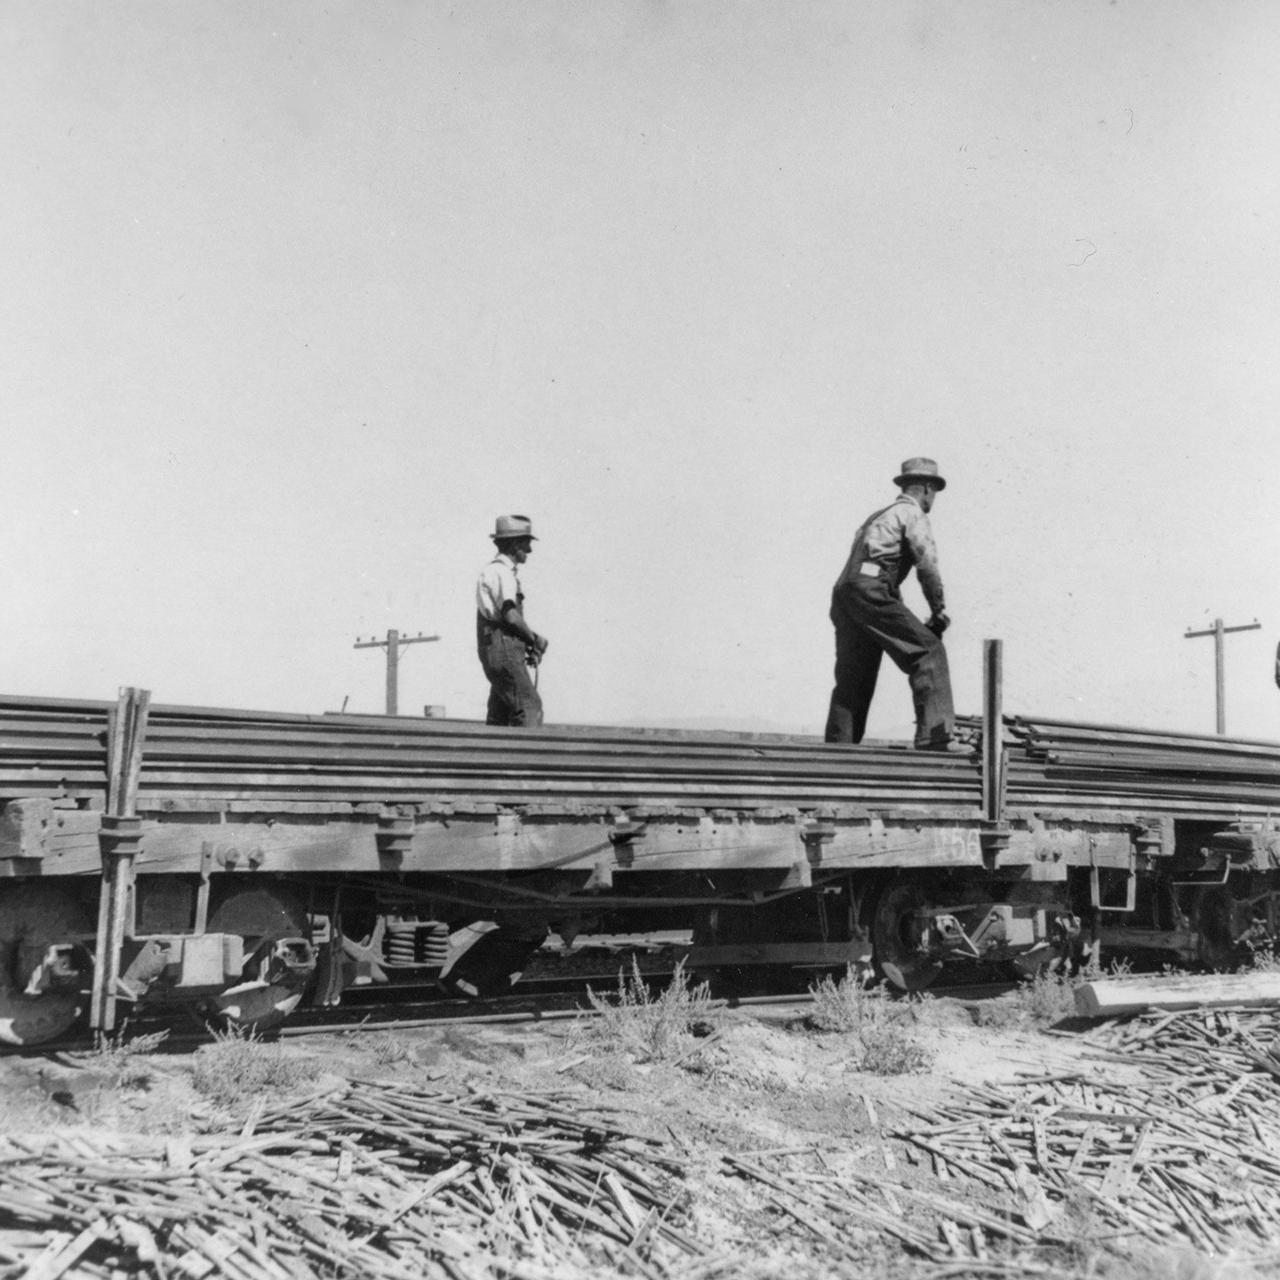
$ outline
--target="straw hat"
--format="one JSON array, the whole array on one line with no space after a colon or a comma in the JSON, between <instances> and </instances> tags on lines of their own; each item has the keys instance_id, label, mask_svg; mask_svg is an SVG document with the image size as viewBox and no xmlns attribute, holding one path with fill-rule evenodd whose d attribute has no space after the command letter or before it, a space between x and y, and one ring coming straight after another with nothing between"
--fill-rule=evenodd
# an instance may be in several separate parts
<instances>
[{"instance_id":1,"label":"straw hat","mask_svg":"<svg viewBox=\"0 0 1280 1280\"><path fill-rule=\"evenodd\" d=\"M530 518L524 515L515 514L497 516L494 532L491 536L494 541L499 541L523 537L527 537L533 540L537 540L532 530L532 524Z\"/></svg>"},{"instance_id":2,"label":"straw hat","mask_svg":"<svg viewBox=\"0 0 1280 1280\"><path fill-rule=\"evenodd\" d=\"M927 457L914 457L902 462L901 473L895 477L895 483L902 488L914 481L927 481L932 483L940 490L946 488L946 481L938 472L937 462Z\"/></svg>"}]
</instances>

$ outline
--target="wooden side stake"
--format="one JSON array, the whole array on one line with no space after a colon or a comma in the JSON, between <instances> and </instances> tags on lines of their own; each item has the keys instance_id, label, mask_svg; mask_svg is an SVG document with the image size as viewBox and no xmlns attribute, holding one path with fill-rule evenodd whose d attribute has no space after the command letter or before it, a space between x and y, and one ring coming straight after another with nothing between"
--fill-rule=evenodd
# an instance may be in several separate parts
<instances>
[{"instance_id":1,"label":"wooden side stake","mask_svg":"<svg viewBox=\"0 0 1280 1280\"><path fill-rule=\"evenodd\" d=\"M99 1036L108 1035L115 1029L117 997L116 987L120 972L121 951L129 926L129 917L132 904L134 862L138 850L139 828L136 806L141 770L143 745L150 704L149 691L125 687L110 717L107 748L107 809L103 815L100 839L102 851L102 874L90 1018L90 1025Z\"/></svg>"}]
</instances>

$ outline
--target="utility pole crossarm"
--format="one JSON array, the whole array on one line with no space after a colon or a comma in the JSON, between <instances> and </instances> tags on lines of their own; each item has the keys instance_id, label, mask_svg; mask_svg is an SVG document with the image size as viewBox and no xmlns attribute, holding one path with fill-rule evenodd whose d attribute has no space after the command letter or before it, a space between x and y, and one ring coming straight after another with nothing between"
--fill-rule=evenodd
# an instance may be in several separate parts
<instances>
[{"instance_id":1,"label":"utility pole crossarm","mask_svg":"<svg viewBox=\"0 0 1280 1280\"><path fill-rule=\"evenodd\" d=\"M386 715L398 715L398 671L400 648L411 644L438 641L441 636L419 633L415 636L401 636L397 629L389 629L385 639L357 640L353 647L357 649L384 648L387 654L386 687Z\"/></svg>"},{"instance_id":2,"label":"utility pole crossarm","mask_svg":"<svg viewBox=\"0 0 1280 1280\"><path fill-rule=\"evenodd\" d=\"M353 647L357 649L370 648L380 648L387 647L393 636L400 645L407 645L412 643L438 641L441 637L437 635L428 636L421 633L416 636L408 637L401 637L398 631L390 630L387 639L380 640L372 639L365 641L358 640Z\"/></svg>"},{"instance_id":3,"label":"utility pole crossarm","mask_svg":"<svg viewBox=\"0 0 1280 1280\"><path fill-rule=\"evenodd\" d=\"M1227 627L1221 618L1216 618L1212 628L1196 631L1188 630L1183 638L1196 638L1213 636L1215 641L1216 711L1216 730L1219 735L1225 734L1225 702L1224 653L1223 642L1225 634L1260 629L1262 625L1255 619L1252 623ZM1280 671L1277 678L1280 683Z\"/></svg>"}]
</instances>

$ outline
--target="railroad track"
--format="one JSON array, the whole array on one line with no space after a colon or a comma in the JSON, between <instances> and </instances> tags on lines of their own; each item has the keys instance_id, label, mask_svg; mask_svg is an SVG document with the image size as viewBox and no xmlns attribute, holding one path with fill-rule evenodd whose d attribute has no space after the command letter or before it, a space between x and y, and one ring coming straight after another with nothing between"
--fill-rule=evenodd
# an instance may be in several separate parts
<instances>
[{"instance_id":1,"label":"railroad track","mask_svg":"<svg viewBox=\"0 0 1280 1280\"><path fill-rule=\"evenodd\" d=\"M596 1016L589 991L608 1000L625 978L629 985L636 973L656 993L664 987L687 953L687 947L663 935L657 939L622 939L569 952L547 946L529 963L528 974L509 995L472 999L445 993L436 981L385 987L359 986L346 989L339 1006L302 1006L276 1028L258 1034L264 1039L290 1040L326 1034L347 1035L454 1027L545 1023ZM771 1021L801 1018L814 1002L810 989L816 979L812 971L761 969L735 985L713 980L713 1007L739 1010ZM122 1041L163 1033L166 1048L191 1051L220 1033L216 1015L194 1005L143 1007L126 1019L117 1035ZM978 1004L1012 993L1020 985L1014 980L991 981L977 967L957 968L944 972L928 990L929 997ZM4 1046L4 1052L28 1056L92 1053L96 1041L88 1031L31 1047Z\"/></svg>"},{"instance_id":2,"label":"railroad track","mask_svg":"<svg viewBox=\"0 0 1280 1280\"><path fill-rule=\"evenodd\" d=\"M587 993L589 988L607 996L617 983L617 972L582 979L542 980L507 996L472 1001L451 997L423 998L424 988L403 988L395 993L348 993L341 1005L332 1008L310 1007L300 1009L280 1026L262 1035L264 1039L292 1040L326 1034L351 1035L465 1026L532 1025L597 1016ZM218 1035L217 1025L186 1006L141 1013L125 1021L118 1036L123 1041L162 1034L168 1050L193 1050ZM810 991L791 982L786 990L769 990L766 983L749 993L713 997L712 1008L736 1010L767 1020L787 1020L802 1017L815 1001ZM969 1003L996 999L1016 989L1014 982L959 982L939 985L930 995ZM6 1053L30 1057L93 1052L96 1044L89 1032L34 1047L6 1047ZM663 975L650 973L656 987Z\"/></svg>"}]
</instances>

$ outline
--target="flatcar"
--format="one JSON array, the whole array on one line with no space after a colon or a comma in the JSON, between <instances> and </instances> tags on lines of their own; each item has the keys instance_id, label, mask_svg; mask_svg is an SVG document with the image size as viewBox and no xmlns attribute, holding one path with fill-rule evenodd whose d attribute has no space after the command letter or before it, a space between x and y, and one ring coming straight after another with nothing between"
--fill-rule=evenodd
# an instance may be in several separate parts
<instances>
[{"instance_id":1,"label":"flatcar","mask_svg":"<svg viewBox=\"0 0 1280 1280\"><path fill-rule=\"evenodd\" d=\"M1112 949L1152 951L1183 962L1225 968L1275 938L1280 910L1280 744L1003 715L997 642L988 641L983 715L962 722L970 754L918 752L890 742L839 747L808 737L568 726L516 730L441 719L336 714L308 715L155 705L146 691L126 688L115 702L0 697L0 1045L54 1041L80 1025L108 1034L130 1010L188 1003L240 1027L269 1027L303 1004L336 1005L355 987L437 986L480 999L507 991L545 938L676 930L689 937L688 968L701 973L740 975L758 966L834 971L867 964L901 990L921 990L952 965L1025 973Z\"/></svg>"}]
</instances>

